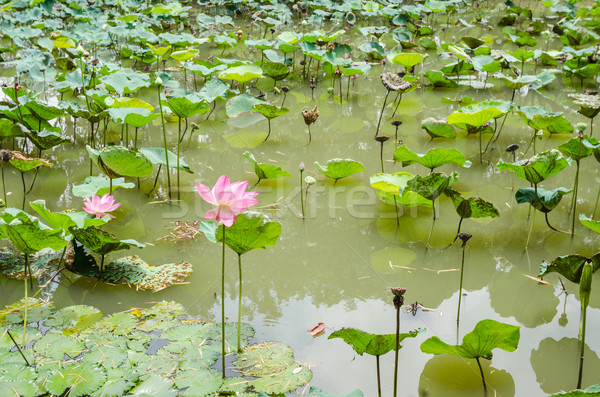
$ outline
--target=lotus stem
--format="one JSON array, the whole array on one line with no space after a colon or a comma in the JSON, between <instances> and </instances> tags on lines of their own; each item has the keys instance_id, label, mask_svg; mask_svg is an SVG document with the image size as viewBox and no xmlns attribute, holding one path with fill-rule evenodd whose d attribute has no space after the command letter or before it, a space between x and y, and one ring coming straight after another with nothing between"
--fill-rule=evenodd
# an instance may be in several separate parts
<instances>
[{"instance_id":1,"label":"lotus stem","mask_svg":"<svg viewBox=\"0 0 600 397\"><path fill-rule=\"evenodd\" d=\"M338 78L339 80L339 84L340 100L340 104L341 106L343 102L342 89L342 75L340 74Z\"/></svg>"},{"instance_id":2,"label":"lotus stem","mask_svg":"<svg viewBox=\"0 0 600 397\"><path fill-rule=\"evenodd\" d=\"M462 246L462 254L461 265L460 276L459 291L459 295L457 313L457 327L460 320L460 312L462 296L462 290L463 282L464 270L465 254L466 244L465 242ZM484 386L485 388L485 383Z\"/></svg>"},{"instance_id":3,"label":"lotus stem","mask_svg":"<svg viewBox=\"0 0 600 397\"><path fill-rule=\"evenodd\" d=\"M394 117L400 105L402 98L402 94L400 91L398 94L398 98L399 98L393 113L391 117L389 118L392 119Z\"/></svg>"},{"instance_id":4,"label":"lotus stem","mask_svg":"<svg viewBox=\"0 0 600 397\"><path fill-rule=\"evenodd\" d=\"M594 219L598 205L598 203L600 199L600 187L599 187L597 195L595 204L594 209L592 216L592 219Z\"/></svg>"},{"instance_id":5,"label":"lotus stem","mask_svg":"<svg viewBox=\"0 0 600 397\"><path fill-rule=\"evenodd\" d=\"M396 221L397 229L399 226L399 216L397 204L397 200L395 194L393 198L394 200L394 205L396 216Z\"/></svg>"},{"instance_id":6,"label":"lotus stem","mask_svg":"<svg viewBox=\"0 0 600 397\"><path fill-rule=\"evenodd\" d=\"M25 346L26 342L26 330L27 324L28 304L27 306L28 298L27 281L28 280L24 279L24 304L23 325L22 345ZM28 256L29 255L25 254L26 261L26 265L27 265L28 259L27 260Z\"/></svg>"},{"instance_id":7,"label":"lotus stem","mask_svg":"<svg viewBox=\"0 0 600 397\"><path fill-rule=\"evenodd\" d=\"M593 116L590 120L590 137L592 137L593 133L593 118L594 120Z\"/></svg>"},{"instance_id":8,"label":"lotus stem","mask_svg":"<svg viewBox=\"0 0 600 397\"><path fill-rule=\"evenodd\" d=\"M300 170L300 190L301 208L303 220L305 218L304 203L303 184L303 172L304 171Z\"/></svg>"},{"instance_id":9,"label":"lotus stem","mask_svg":"<svg viewBox=\"0 0 600 397\"><path fill-rule=\"evenodd\" d=\"M163 139L165 154L166 169L168 186L168 192L169 204L171 201L171 184L170 177L169 162L167 152L168 151L167 142L166 130L163 111L162 102L160 97L160 93L161 85L157 86L158 98L159 105L162 125Z\"/></svg>"},{"instance_id":10,"label":"lotus stem","mask_svg":"<svg viewBox=\"0 0 600 397\"><path fill-rule=\"evenodd\" d=\"M571 233L574 237L575 221L576 215L576 211L578 191L578 181L580 165L580 160L576 160L576 175L574 183L574 193L572 201L572 224ZM581 140L580 142L580 147L581 145Z\"/></svg>"},{"instance_id":11,"label":"lotus stem","mask_svg":"<svg viewBox=\"0 0 600 397\"><path fill-rule=\"evenodd\" d=\"M11 333L10 334L10 330L6 329L7 333L9 336L11 340L18 350L25 362L27 366L30 366L30 364L26 358L22 350L15 340Z\"/></svg>"},{"instance_id":12,"label":"lotus stem","mask_svg":"<svg viewBox=\"0 0 600 397\"><path fill-rule=\"evenodd\" d=\"M429 234L427 243L427 247L430 247L430 242L436 219L435 206L435 200L432 200L433 219L431 227Z\"/></svg>"},{"instance_id":13,"label":"lotus stem","mask_svg":"<svg viewBox=\"0 0 600 397\"><path fill-rule=\"evenodd\" d=\"M110 176L109 178L109 194L112 195L113 181L113 180Z\"/></svg>"},{"instance_id":14,"label":"lotus stem","mask_svg":"<svg viewBox=\"0 0 600 397\"><path fill-rule=\"evenodd\" d=\"M395 351L394 374L394 391L393 396L396 397L397 395L397 386L398 372L399 352L400 344L399 340L400 326L400 305L396 309L396 338Z\"/></svg>"},{"instance_id":15,"label":"lotus stem","mask_svg":"<svg viewBox=\"0 0 600 397\"><path fill-rule=\"evenodd\" d=\"M384 141L380 142L380 156L381 168L381 172L383 173L385 172L384 169L383 150L383 147Z\"/></svg>"},{"instance_id":16,"label":"lotus stem","mask_svg":"<svg viewBox=\"0 0 600 397\"><path fill-rule=\"evenodd\" d=\"M532 219L531 217L531 222L529 231L525 247L526 250L528 247L528 246L532 232L533 226L535 219L536 211L534 208Z\"/></svg>"},{"instance_id":17,"label":"lotus stem","mask_svg":"<svg viewBox=\"0 0 600 397\"><path fill-rule=\"evenodd\" d=\"M205 120L209 120L208 119L211 115L212 114L216 107L216 98L213 102L213 106L209 113L208 114Z\"/></svg>"},{"instance_id":18,"label":"lotus stem","mask_svg":"<svg viewBox=\"0 0 600 397\"><path fill-rule=\"evenodd\" d=\"M103 273L103 271L105 255L101 255L101 260L100 269L98 277L98 281L101 281Z\"/></svg>"},{"instance_id":19,"label":"lotus stem","mask_svg":"<svg viewBox=\"0 0 600 397\"><path fill-rule=\"evenodd\" d=\"M581 331L580 354L580 358L578 376L577 389L581 389L582 381L583 370L584 358L585 338L586 330L586 321L587 307L582 308L581 317L581 321L580 325Z\"/></svg>"},{"instance_id":20,"label":"lotus stem","mask_svg":"<svg viewBox=\"0 0 600 397\"><path fill-rule=\"evenodd\" d=\"M224 223L222 226L223 237L222 244L222 267L221 288L222 286L221 294L222 304L221 313L222 327L221 325L222 335L222 345L221 343L222 351L222 378L225 379L225 342L226 338L225 329L225 257L226 235L226 227Z\"/></svg>"},{"instance_id":21,"label":"lotus stem","mask_svg":"<svg viewBox=\"0 0 600 397\"><path fill-rule=\"evenodd\" d=\"M39 172L39 169L42 167L37 167L35 170L34 176L31 184L28 190L27 189L27 194L29 194L32 190L34 186L36 180ZM38 157L42 158L41 157L41 149L40 151L40 155Z\"/></svg>"},{"instance_id":22,"label":"lotus stem","mask_svg":"<svg viewBox=\"0 0 600 397\"><path fill-rule=\"evenodd\" d=\"M380 370L380 366L379 357L377 354L376 359L377 378L378 396L380 397L382 396L381 389Z\"/></svg>"},{"instance_id":23,"label":"lotus stem","mask_svg":"<svg viewBox=\"0 0 600 397\"><path fill-rule=\"evenodd\" d=\"M264 141L262 142L266 142L269 137L271 133L271 119L269 118L267 118L268 124L268 134Z\"/></svg>"},{"instance_id":24,"label":"lotus stem","mask_svg":"<svg viewBox=\"0 0 600 397\"><path fill-rule=\"evenodd\" d=\"M480 372L482 380L484 395L484 397L487 397L487 388L483 370L480 362L480 358L478 357L476 357L477 362Z\"/></svg>"},{"instance_id":25,"label":"lotus stem","mask_svg":"<svg viewBox=\"0 0 600 397\"><path fill-rule=\"evenodd\" d=\"M26 187L25 183L24 174L25 173L21 172L21 176L23 189L22 209L23 210L24 210L26 197Z\"/></svg>"},{"instance_id":26,"label":"lotus stem","mask_svg":"<svg viewBox=\"0 0 600 397\"><path fill-rule=\"evenodd\" d=\"M549 222L548 213L545 213L545 218L547 226L551 229L557 232L562 233L569 234L573 234L570 232L568 232L557 229L550 224Z\"/></svg>"},{"instance_id":27,"label":"lotus stem","mask_svg":"<svg viewBox=\"0 0 600 397\"><path fill-rule=\"evenodd\" d=\"M1 161L0 167L1 171L2 183L4 199L4 203L8 206L7 201L7 194L5 184L4 165L4 161ZM599 189L599 193L600 195L600 191Z\"/></svg>"},{"instance_id":28,"label":"lotus stem","mask_svg":"<svg viewBox=\"0 0 600 397\"><path fill-rule=\"evenodd\" d=\"M242 352L243 351L241 347L241 329L242 323L241 323L242 301L242 269L241 254L238 254L238 258L239 280L239 296L238 319L238 329L237 340L238 352Z\"/></svg>"},{"instance_id":29,"label":"lotus stem","mask_svg":"<svg viewBox=\"0 0 600 397\"><path fill-rule=\"evenodd\" d=\"M375 137L377 138L380 127L381 122L385 107L390 91L391 90L387 90L386 96L385 96L383 104L379 117L378 123L377 125Z\"/></svg>"},{"instance_id":30,"label":"lotus stem","mask_svg":"<svg viewBox=\"0 0 600 397\"><path fill-rule=\"evenodd\" d=\"M180 200L180 168L179 170L180 164L180 153L181 131L181 118L178 118L178 130L177 151L177 171L176 169L177 175L177 200ZM165 153L165 156L168 157L168 153Z\"/></svg>"},{"instance_id":31,"label":"lotus stem","mask_svg":"<svg viewBox=\"0 0 600 397\"><path fill-rule=\"evenodd\" d=\"M479 152L480 164L484 163L483 162L483 154L482 149L483 151L482 144L482 139L483 127L480 127L479 132Z\"/></svg>"},{"instance_id":32,"label":"lotus stem","mask_svg":"<svg viewBox=\"0 0 600 397\"><path fill-rule=\"evenodd\" d=\"M311 143L312 139L310 127L310 124L308 124L307 127L309 136L309 140L307 146Z\"/></svg>"}]
</instances>

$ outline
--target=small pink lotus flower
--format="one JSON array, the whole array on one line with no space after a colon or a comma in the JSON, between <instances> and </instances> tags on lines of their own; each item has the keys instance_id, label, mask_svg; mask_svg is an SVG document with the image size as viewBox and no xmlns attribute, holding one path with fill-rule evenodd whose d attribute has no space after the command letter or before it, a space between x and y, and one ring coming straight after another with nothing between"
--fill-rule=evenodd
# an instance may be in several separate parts
<instances>
[{"instance_id":1,"label":"small pink lotus flower","mask_svg":"<svg viewBox=\"0 0 600 397\"><path fill-rule=\"evenodd\" d=\"M249 207L260 202L253 198L259 194L256 192L244 192L249 182L247 181L231 183L229 179L226 175L222 175L218 180L212 190L199 182L196 188L201 197L206 201L216 207L206 212L204 219L214 219L218 222L222 222L225 226L230 227L237 219L236 214L244 211Z\"/></svg>"},{"instance_id":2,"label":"small pink lotus flower","mask_svg":"<svg viewBox=\"0 0 600 397\"><path fill-rule=\"evenodd\" d=\"M86 196L84 199L84 205L83 209L90 214L96 216L96 218L101 218L107 215L111 218L115 218L114 216L108 213L117 209L121 204L121 203L114 204L114 196L108 194L104 194L101 198L95 194L90 198Z\"/></svg>"}]
</instances>

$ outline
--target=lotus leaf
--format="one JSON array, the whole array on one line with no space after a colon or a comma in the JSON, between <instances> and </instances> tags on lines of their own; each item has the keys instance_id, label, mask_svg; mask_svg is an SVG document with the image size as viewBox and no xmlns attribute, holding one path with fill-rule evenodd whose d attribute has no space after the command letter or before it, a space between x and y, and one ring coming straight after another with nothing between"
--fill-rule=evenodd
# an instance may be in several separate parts
<instances>
[{"instance_id":1,"label":"lotus leaf","mask_svg":"<svg viewBox=\"0 0 600 397\"><path fill-rule=\"evenodd\" d=\"M353 328L343 328L332 333L327 339L341 338L352 347L355 352L362 356L365 353L376 356L381 356L395 349L396 343L396 334L387 334L383 335L379 334L372 334ZM401 342L407 338L417 336L420 332L420 330L414 330L407 333L399 333L399 340Z\"/></svg>"},{"instance_id":2,"label":"lotus leaf","mask_svg":"<svg viewBox=\"0 0 600 397\"><path fill-rule=\"evenodd\" d=\"M412 152L404 144L394 151L394 160L401 162L403 167L416 163L420 164L432 171L436 168L446 164L457 164L468 168L471 164L462 153L455 149L451 148L437 148L429 150L427 154L420 154Z\"/></svg>"},{"instance_id":3,"label":"lotus leaf","mask_svg":"<svg viewBox=\"0 0 600 397\"><path fill-rule=\"evenodd\" d=\"M550 176L558 173L571 164L571 159L564 157L558 150L552 149L552 150L540 153L532 158L518 161L514 163L506 163L500 160L497 165L499 170L508 170L515 173L520 178L526 180L534 184L538 184Z\"/></svg>"},{"instance_id":4,"label":"lotus leaf","mask_svg":"<svg viewBox=\"0 0 600 397\"><path fill-rule=\"evenodd\" d=\"M421 350L425 353L434 354L436 355L446 353L465 358L479 358L492 359L492 349L498 348L510 352L516 350L520 337L520 327L499 322L492 320L482 320L475 326L474 330L464 336L461 345L450 345L442 341L436 336L430 338L421 344Z\"/></svg>"},{"instance_id":5,"label":"lotus leaf","mask_svg":"<svg viewBox=\"0 0 600 397\"><path fill-rule=\"evenodd\" d=\"M251 80L256 78L260 78L263 76L263 72L261 68L255 65L243 65L229 68L223 71L219 74L219 78L224 80L226 79L233 80L239 83L245 83Z\"/></svg>"},{"instance_id":6,"label":"lotus leaf","mask_svg":"<svg viewBox=\"0 0 600 397\"><path fill-rule=\"evenodd\" d=\"M560 202L563 196L573 191L562 187L551 190L547 190L537 187L537 199L535 189L531 187L528 188L523 188L518 190L515 195L517 203L529 203L532 205L538 210L544 213L551 212Z\"/></svg>"},{"instance_id":7,"label":"lotus leaf","mask_svg":"<svg viewBox=\"0 0 600 397\"><path fill-rule=\"evenodd\" d=\"M237 254L242 255L254 249L264 249L268 246L275 246L276 243L282 231L282 227L280 223L271 221L269 218L262 214L250 211L238 214L237 220L231 227L227 228L225 242ZM220 243L223 239L223 233L222 228L216 228L216 241Z\"/></svg>"},{"instance_id":8,"label":"lotus leaf","mask_svg":"<svg viewBox=\"0 0 600 397\"><path fill-rule=\"evenodd\" d=\"M140 148L139 150L152 164L157 165L161 165L166 166L167 162L165 156L165 152L164 148L160 147L155 147L151 148ZM193 172L184 160L180 158L178 162L177 155L170 151L167 151L168 155L169 168L177 168L181 170L189 173L193 173ZM176 165L179 164L179 167Z\"/></svg>"},{"instance_id":9,"label":"lotus leaf","mask_svg":"<svg viewBox=\"0 0 600 397\"><path fill-rule=\"evenodd\" d=\"M596 253L595 255L589 258L577 254L560 256L549 262L544 260L540 266L539 277L542 277L552 272L556 272L568 279L570 281L577 284L580 282L584 266L587 262L591 262L593 272L596 272L600 267L600 253Z\"/></svg>"},{"instance_id":10,"label":"lotus leaf","mask_svg":"<svg viewBox=\"0 0 600 397\"><path fill-rule=\"evenodd\" d=\"M151 175L153 171L153 166L151 161L139 151L134 150L121 146L107 146L97 151L89 146L85 146L91 158L98 164L99 168L111 178L128 177L145 177Z\"/></svg>"},{"instance_id":11,"label":"lotus leaf","mask_svg":"<svg viewBox=\"0 0 600 397\"><path fill-rule=\"evenodd\" d=\"M260 180L265 179L275 179L283 177L289 177L292 175L290 173L281 169L281 167L270 164L262 163L258 163L255 158L250 152L246 151L243 156L248 159L253 166L256 174Z\"/></svg>"},{"instance_id":12,"label":"lotus leaf","mask_svg":"<svg viewBox=\"0 0 600 397\"><path fill-rule=\"evenodd\" d=\"M337 180L347 177L359 172L363 172L364 168L363 164L357 161L350 159L333 159L327 161L326 165L322 165L315 161L315 165L320 172L327 177L334 179L337 183Z\"/></svg>"}]
</instances>

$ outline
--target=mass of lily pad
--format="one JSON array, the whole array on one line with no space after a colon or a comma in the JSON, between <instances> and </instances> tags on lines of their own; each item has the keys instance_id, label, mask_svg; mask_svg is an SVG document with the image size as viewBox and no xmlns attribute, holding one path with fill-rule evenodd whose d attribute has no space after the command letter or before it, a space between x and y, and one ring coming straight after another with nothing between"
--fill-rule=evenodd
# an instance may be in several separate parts
<instances>
[{"instance_id":1,"label":"mass of lily pad","mask_svg":"<svg viewBox=\"0 0 600 397\"><path fill-rule=\"evenodd\" d=\"M23 298L0 310L1 395L39 396L204 395L279 396L284 394L330 396L309 382L320 367L296 362L292 348L282 342L254 339L256 324L241 323L248 310L244 287L257 288L246 272L264 249L276 250L279 240L315 253L319 263L304 276L316 286L329 261L342 261L326 241L310 242L309 225L328 210L330 225L342 220L336 195L342 193L354 228L367 227L352 194L365 193L376 240L365 253L340 236L341 250L355 253L394 294L390 304L387 290L364 293L395 309L395 332L376 333L344 324L333 330L320 323L308 333L342 339L357 354L375 356L375 380L366 395L402 395L403 344L420 344L420 353L434 355L422 370L418 387L422 395L515 395L513 374L525 370L536 373L532 350L530 367L501 356L502 370L490 366L494 348L509 352L534 348L520 333L530 327L517 308L494 319L480 317L472 300L481 294L516 296L521 292L512 284L498 293L486 283L475 288L470 250L486 251L487 279L500 279L514 267L504 265L516 245L523 254L512 262L527 263L528 289L538 288L552 302L564 293L563 316L578 316L577 348L564 353L577 358L576 376L553 388L538 380L544 395L600 395L600 377L584 370L597 344L598 297L593 276L600 267L597 175L600 143L594 136L594 121L600 110L600 1L546 0L537 2L462 0L304 0L295 2L211 1L17 0L0 5L0 91L0 175L2 182L0 222L0 273L7 285L23 287ZM205 276L214 278L214 312L196 318L185 314L184 303L165 302L106 315L89 305L54 307L61 290L86 282L85 295L98 292L148 294L191 287ZM401 313L428 309L417 301L405 306L405 296L428 296L434 288L438 302L429 312L449 307L457 312L454 335L437 331L438 321L455 321L451 315L401 333ZM164 217L181 214L170 236L153 239L160 219L141 219L149 208L160 208ZM445 376L463 368L476 374L477 387L448 386ZM302 252L263 255L273 276ZM227 295L236 297L236 323L226 318ZM436 273L455 272L456 282L440 281ZM214 259L221 262L220 280L208 266ZM395 351L393 384L390 366L383 355ZM580 311L572 314L566 298L571 293ZM492 180L487 191L475 182L478 177ZM502 234L488 232L498 222L505 222ZM49 186L65 185L59 196L49 193ZM203 255L191 254L190 246L202 245ZM417 271L433 272L417 281ZM295 229L301 222L307 241ZM557 254L554 245L571 249ZM421 95L436 99L421 104Z\"/></svg>"}]
</instances>

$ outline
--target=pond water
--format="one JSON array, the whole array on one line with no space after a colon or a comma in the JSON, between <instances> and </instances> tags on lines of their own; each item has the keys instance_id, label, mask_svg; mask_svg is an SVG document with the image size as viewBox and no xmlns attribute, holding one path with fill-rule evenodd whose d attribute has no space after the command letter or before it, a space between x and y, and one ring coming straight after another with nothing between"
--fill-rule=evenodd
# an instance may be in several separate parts
<instances>
[{"instance_id":1,"label":"pond water","mask_svg":"<svg viewBox=\"0 0 600 397\"><path fill-rule=\"evenodd\" d=\"M512 91L499 80L490 77L486 89L434 89L424 85L404 95L395 118L403 121L398 137L412 150L421 154L434 147L456 147L473 163L469 169L447 164L438 171L461 174L454 187L466 196L478 196L495 204L501 214L497 219L464 220L461 231L473 234L466 248L461 320L457 330L456 315L462 251L459 242L449 247L460 221L449 198L436 200L438 219L433 230L430 249L426 244L432 221L431 209L406 209L397 226L393 207L381 203L368 179L380 170L379 145L373 138L385 92L378 75L386 71L400 71L402 67L388 63L351 82L348 97L344 80L342 104L327 92L329 77L320 77L312 99L308 82L296 77L283 80L290 89L284 102L291 112L272 120L272 134L264 144L268 122L256 113L228 118L222 101L207 121L202 115L189 119L199 125L188 146L186 137L182 157L195 173L181 173L181 201L167 204L164 173L159 179L160 189L147 196L155 177L142 180L140 188L116 190L116 201L123 203L106 229L122 238L132 238L149 245L143 250L133 249L126 254L138 254L151 264L190 261L195 270L185 283L153 294L126 287L97 284L92 278L62 277L48 290L57 308L77 304L95 305L104 313L149 306L153 301L174 300L182 303L193 317L220 322L220 245L210 243L200 233L194 240L176 243L156 240L169 234L174 222L199 220L209 208L194 190L197 181L210 186L224 173L235 180L257 181L251 165L241 154L248 149L259 161L279 165L293 177L261 182L253 188L261 202L255 208L284 225L277 246L244 255L243 320L255 326L258 340L279 340L293 347L297 360L311 367L314 375L311 383L337 396L359 388L367 395L376 395L375 358L357 355L342 340L327 340L328 333L347 326L375 333L394 333L395 314L390 287L406 287L406 304L418 303L433 310L401 314L401 331L424 328L427 333L406 340L400 354L400 396L481 396L481 381L474 362L422 353L418 346L431 335L455 344L483 318L521 326L521 338L516 352L495 351L492 362L486 362L489 386L500 396L539 396L576 387L579 346L577 340L580 307L577 285L564 280L568 294L563 293L556 274L546 277L550 285L542 285L524 276L537 276L541 261L572 253L590 256L597 252L600 238L577 222L574 237L550 230L538 212L527 251L525 247L530 221L528 206L515 203L514 191L529 184L495 168L498 160L513 161L504 148L519 142L518 159L532 156L522 154L533 133L514 113L508 116L499 140L491 145L480 164L478 136L457 132L456 139L432 139L419 127L425 118L444 119L461 106L444 102L441 98L470 96L478 100L496 98L509 101ZM27 201L43 197L53 211L82 207L82 202L70 190L91 173L85 145L88 123L60 120L65 135L78 138L43 154L57 166L41 170ZM583 89L560 75L544 89L517 91L514 100L516 105L543 106L549 111L562 111L570 122L587 122L567 95ZM600 328L600 288L593 288L588 317L588 333L584 385L600 383L600 339L593 337ZM577 212L592 215L598 184L598 164L592 156L582 161ZM366 171L334 183L320 174L312 164L335 158L351 158L363 163ZM443 42L458 42L461 36L490 37L497 49L514 49L496 29L456 27L435 38ZM237 258L228 250L226 281L226 316L234 322L237 317ZM426 175L428 171L418 164L406 167L393 162L394 139L384 143L385 171ZM300 218L300 161L307 165L305 174L318 180L308 191L306 219ZM2 278L0 304L10 303L23 297L23 283ZM554 227L570 231L569 196L548 216ZM19 208L22 196L19 173L7 172L8 204ZM572 187L575 166L541 183L544 188ZM382 357L383 395L392 395L393 353ZM163 146L159 122L139 131L145 146ZM321 116L312 127L312 141L310 145L300 109L317 105ZM283 97L269 89L270 82L245 87L252 96L264 91L264 99L280 105ZM545 135L536 144L537 152L553 149L572 135ZM416 72L449 63L433 51ZM381 133L394 136L389 103L383 116ZM171 72L186 89L193 90L194 82L189 73ZM306 331L319 322L326 323L326 335L312 338ZM135 96L156 105L156 89L143 89ZM351 32L337 40L355 46L360 37ZM177 123L167 124L170 145L177 139ZM221 52L202 45L200 58ZM222 57L239 58L239 48L227 49ZM121 133L121 126L111 123L108 137ZM261 57L254 49L244 48L243 57ZM3 69L4 81L11 82L12 67ZM547 48L561 49L561 43L554 38ZM55 91L45 92L50 102L58 100ZM594 89L597 84L587 81L583 88ZM111 255L109 260L124 256L123 251ZM29 86L42 91L41 82ZM94 165L93 176L101 171ZM533 73L534 64L525 65Z\"/></svg>"}]
</instances>

